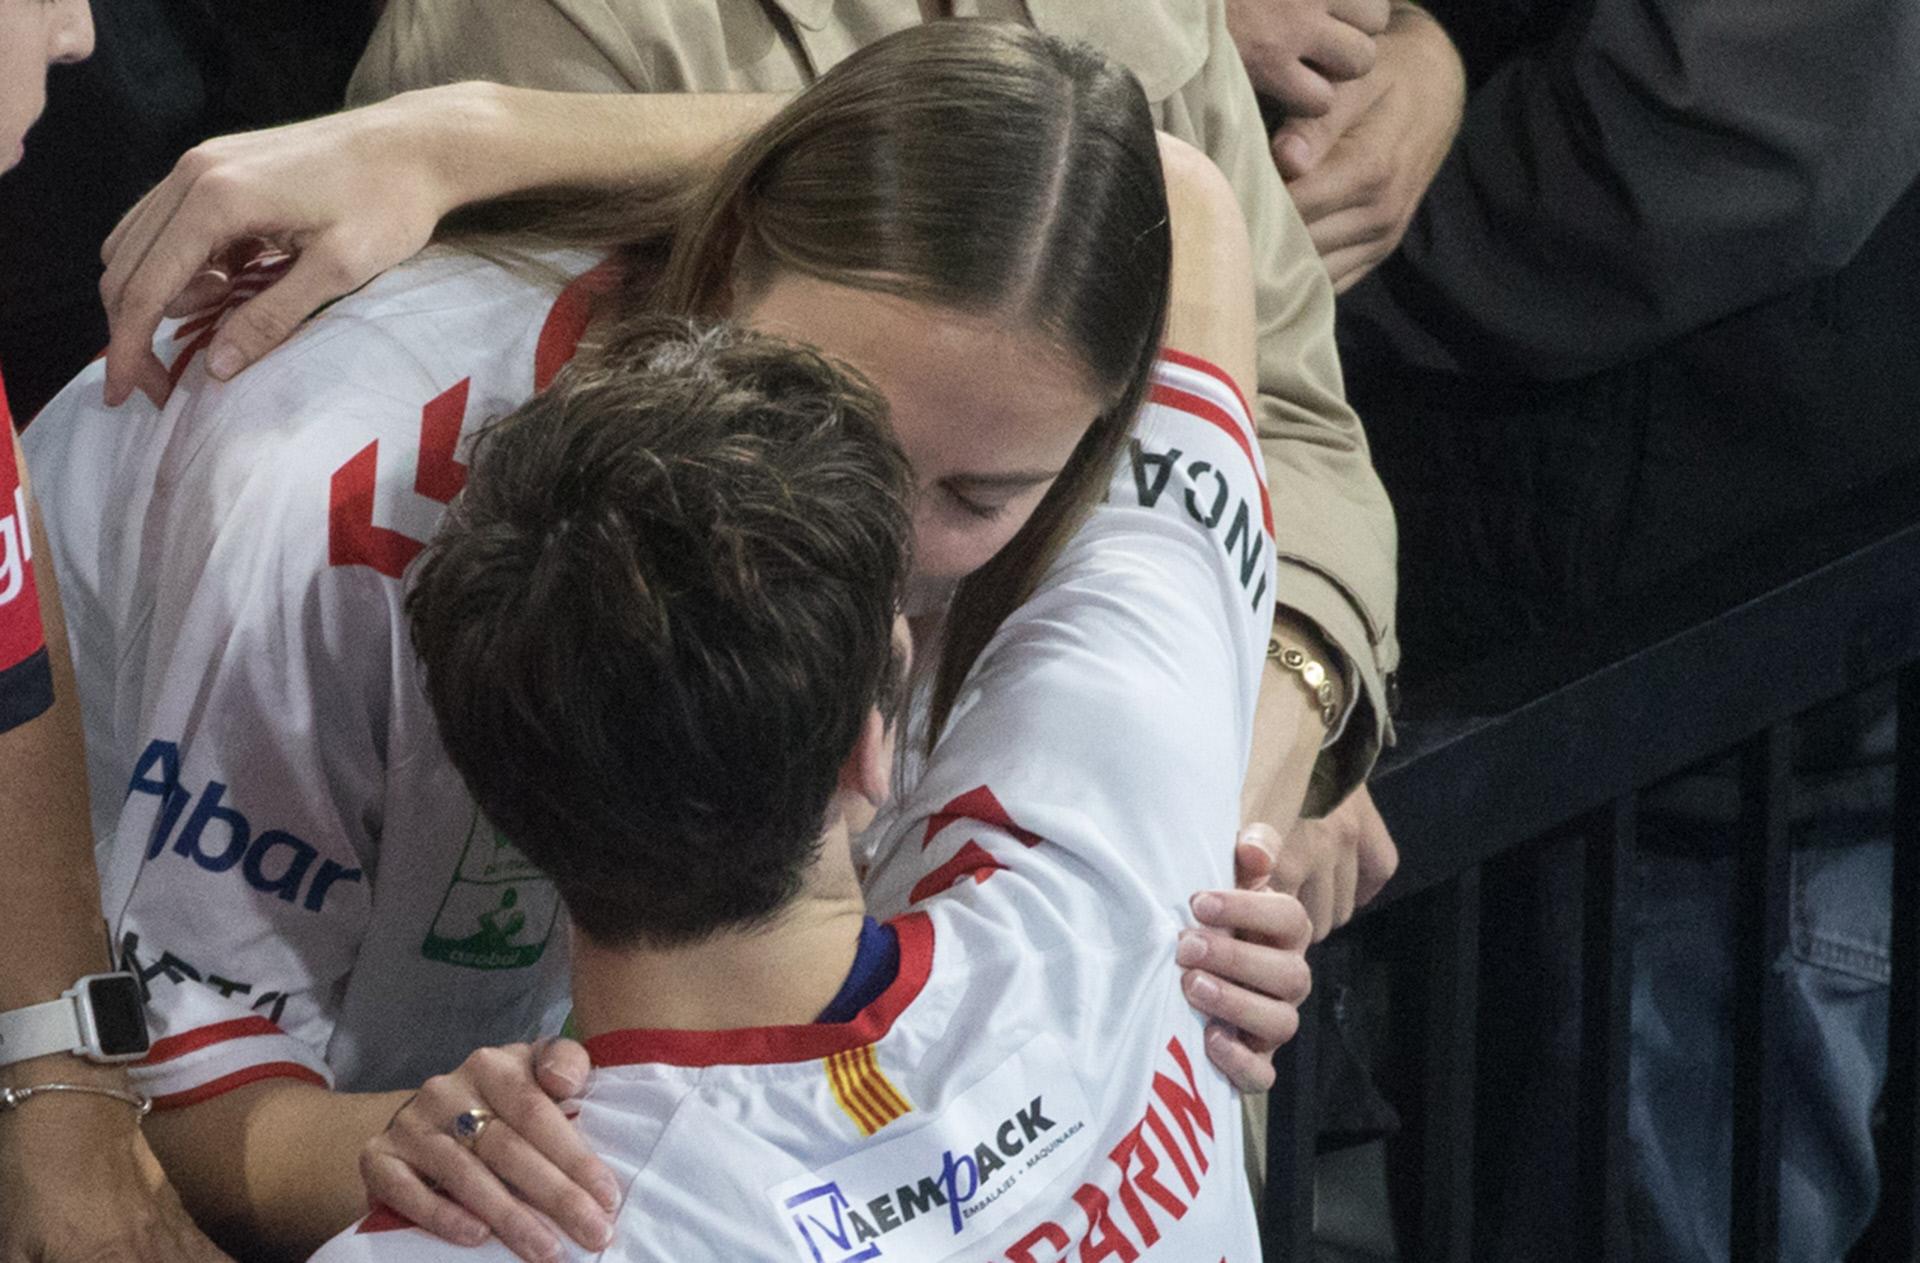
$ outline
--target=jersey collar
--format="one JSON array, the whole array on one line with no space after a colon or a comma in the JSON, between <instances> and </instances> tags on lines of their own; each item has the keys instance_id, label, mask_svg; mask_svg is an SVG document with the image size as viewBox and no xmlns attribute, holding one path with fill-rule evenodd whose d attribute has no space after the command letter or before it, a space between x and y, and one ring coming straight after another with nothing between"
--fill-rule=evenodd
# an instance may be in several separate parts
<instances>
[{"instance_id":1,"label":"jersey collar","mask_svg":"<svg viewBox=\"0 0 1920 1263\"><path fill-rule=\"evenodd\" d=\"M924 987L932 967L934 944L933 926L924 913L910 913L889 922L898 935L900 954L899 970L893 983L851 1020L845 1023L774 1026L712 1031L631 1029L609 1032L584 1041L594 1067L646 1064L661 1064L692 1068L726 1065L762 1065L812 1061L872 1044L883 1038Z\"/></svg>"}]
</instances>

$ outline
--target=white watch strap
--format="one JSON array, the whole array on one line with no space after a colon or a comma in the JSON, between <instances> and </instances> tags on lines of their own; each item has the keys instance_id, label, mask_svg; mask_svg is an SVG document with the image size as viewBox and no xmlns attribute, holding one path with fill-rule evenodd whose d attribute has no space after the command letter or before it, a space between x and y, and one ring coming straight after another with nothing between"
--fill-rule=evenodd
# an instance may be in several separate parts
<instances>
[{"instance_id":1,"label":"white watch strap","mask_svg":"<svg viewBox=\"0 0 1920 1263\"><path fill-rule=\"evenodd\" d=\"M55 1000L0 1013L0 1066L51 1054L77 1051L85 1045L85 1037L74 996L70 993Z\"/></svg>"}]
</instances>

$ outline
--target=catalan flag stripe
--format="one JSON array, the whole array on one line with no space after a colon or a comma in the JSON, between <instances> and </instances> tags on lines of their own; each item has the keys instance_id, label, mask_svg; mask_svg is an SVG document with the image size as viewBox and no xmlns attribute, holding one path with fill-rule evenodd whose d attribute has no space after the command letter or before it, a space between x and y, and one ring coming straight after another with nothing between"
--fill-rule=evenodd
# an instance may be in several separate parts
<instances>
[{"instance_id":1,"label":"catalan flag stripe","mask_svg":"<svg viewBox=\"0 0 1920 1263\"><path fill-rule=\"evenodd\" d=\"M873 1085L872 1079L863 1063L862 1050L856 1050L847 1056L845 1067L851 1094L858 1098L864 1113L873 1123L872 1131L876 1132L899 1116L888 1108Z\"/></svg>"},{"instance_id":2,"label":"catalan flag stripe","mask_svg":"<svg viewBox=\"0 0 1920 1263\"><path fill-rule=\"evenodd\" d=\"M906 1112L890 1089L873 1060L871 1050L867 1049L855 1055L856 1080L859 1084L863 1098L878 1117L884 1119L883 1126Z\"/></svg>"},{"instance_id":3,"label":"catalan flag stripe","mask_svg":"<svg viewBox=\"0 0 1920 1263\"><path fill-rule=\"evenodd\" d=\"M836 1053L825 1059L825 1065L835 1096L843 1111L847 1113L863 1136L869 1136L875 1133L881 1125L874 1117L852 1087L850 1073L845 1063L845 1053Z\"/></svg>"},{"instance_id":4,"label":"catalan flag stripe","mask_svg":"<svg viewBox=\"0 0 1920 1263\"><path fill-rule=\"evenodd\" d=\"M873 1087L896 1118L911 1111L911 1107L904 1097L879 1068L871 1046L864 1050L866 1064L871 1074L871 1082Z\"/></svg>"},{"instance_id":5,"label":"catalan flag stripe","mask_svg":"<svg viewBox=\"0 0 1920 1263\"><path fill-rule=\"evenodd\" d=\"M824 1065L837 1102L863 1136L870 1136L913 1109L908 1101L879 1068L869 1044L857 1049L835 1053L824 1059Z\"/></svg>"}]
</instances>

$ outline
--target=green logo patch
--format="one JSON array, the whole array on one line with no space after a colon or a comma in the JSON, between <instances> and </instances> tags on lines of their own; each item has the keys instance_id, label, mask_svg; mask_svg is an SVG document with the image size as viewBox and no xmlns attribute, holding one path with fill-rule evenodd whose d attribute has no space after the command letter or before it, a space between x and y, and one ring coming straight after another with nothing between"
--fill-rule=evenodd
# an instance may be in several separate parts
<instances>
[{"instance_id":1,"label":"green logo patch","mask_svg":"<svg viewBox=\"0 0 1920 1263\"><path fill-rule=\"evenodd\" d=\"M535 964L543 954L558 919L559 901L556 891L529 861L489 824L476 811L455 873L420 951L425 958L457 966L486 970L522 968Z\"/></svg>"}]
</instances>

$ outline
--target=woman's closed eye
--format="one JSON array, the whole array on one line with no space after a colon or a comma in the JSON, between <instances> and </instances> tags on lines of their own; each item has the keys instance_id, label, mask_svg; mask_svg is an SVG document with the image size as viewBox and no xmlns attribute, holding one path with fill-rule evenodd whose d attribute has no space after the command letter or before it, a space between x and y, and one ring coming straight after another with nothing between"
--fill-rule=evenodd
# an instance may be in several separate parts
<instances>
[{"instance_id":1,"label":"woman's closed eye","mask_svg":"<svg viewBox=\"0 0 1920 1263\"><path fill-rule=\"evenodd\" d=\"M943 499L961 512L983 520L991 520L1000 516L1017 503L1045 489L1059 474L1059 470L1034 470L1006 473L957 475L942 479L937 485Z\"/></svg>"},{"instance_id":2,"label":"woman's closed eye","mask_svg":"<svg viewBox=\"0 0 1920 1263\"><path fill-rule=\"evenodd\" d=\"M942 494L952 505L968 515L984 520L992 520L1002 515L1007 510L1012 495L985 496L971 495L950 487L941 487Z\"/></svg>"}]
</instances>

